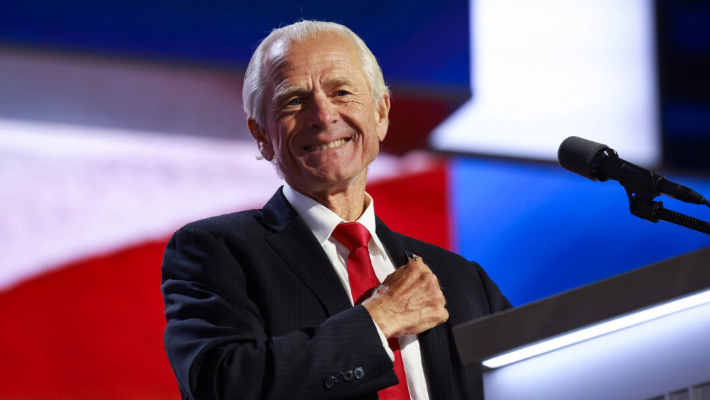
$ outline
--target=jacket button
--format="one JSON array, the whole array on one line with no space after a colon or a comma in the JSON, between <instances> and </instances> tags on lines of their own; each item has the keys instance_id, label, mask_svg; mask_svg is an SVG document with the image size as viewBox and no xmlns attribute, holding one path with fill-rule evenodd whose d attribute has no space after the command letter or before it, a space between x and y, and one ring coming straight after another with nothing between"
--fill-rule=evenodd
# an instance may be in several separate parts
<instances>
[{"instance_id":1,"label":"jacket button","mask_svg":"<svg viewBox=\"0 0 710 400\"><path fill-rule=\"evenodd\" d=\"M350 381L353 377L353 370L349 370L345 372L344 373L344 380L346 381Z\"/></svg>"},{"instance_id":2,"label":"jacket button","mask_svg":"<svg viewBox=\"0 0 710 400\"><path fill-rule=\"evenodd\" d=\"M342 372L337 372L332 375L333 379L334 377L334 382L337 384L342 382L344 378L344 376Z\"/></svg>"},{"instance_id":3,"label":"jacket button","mask_svg":"<svg viewBox=\"0 0 710 400\"><path fill-rule=\"evenodd\" d=\"M328 389L332 388L335 384L335 382L332 376L328 377L324 380L324 386Z\"/></svg>"},{"instance_id":4,"label":"jacket button","mask_svg":"<svg viewBox=\"0 0 710 400\"><path fill-rule=\"evenodd\" d=\"M360 379L364 377L365 374L363 368L361 367L356 367L353 372L354 376L356 379Z\"/></svg>"}]
</instances>

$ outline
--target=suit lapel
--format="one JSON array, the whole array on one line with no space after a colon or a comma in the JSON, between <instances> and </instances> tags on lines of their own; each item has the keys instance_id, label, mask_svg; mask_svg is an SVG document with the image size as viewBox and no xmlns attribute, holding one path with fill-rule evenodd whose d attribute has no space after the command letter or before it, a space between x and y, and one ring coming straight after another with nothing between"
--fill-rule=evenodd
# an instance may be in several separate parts
<instances>
[{"instance_id":1,"label":"suit lapel","mask_svg":"<svg viewBox=\"0 0 710 400\"><path fill-rule=\"evenodd\" d=\"M263 209L263 223L277 232L268 237L267 241L273 249L305 284L320 300L330 316L334 315L352 306L347 294L324 251L306 224L286 199L280 188Z\"/></svg>"},{"instance_id":2,"label":"suit lapel","mask_svg":"<svg viewBox=\"0 0 710 400\"><path fill-rule=\"evenodd\" d=\"M422 359L427 377L429 394L431 399L450 399L454 393L451 383L453 374L447 330L449 325L445 323L418 335ZM378 237L386 248L396 268L400 267L408 263L406 252L408 250L404 235L394 234L378 217L375 224Z\"/></svg>"},{"instance_id":3,"label":"suit lapel","mask_svg":"<svg viewBox=\"0 0 710 400\"><path fill-rule=\"evenodd\" d=\"M376 216L376 233L382 243L387 250L396 268L398 268L408 263L406 252L407 248L404 240L404 236L396 235Z\"/></svg>"}]
</instances>

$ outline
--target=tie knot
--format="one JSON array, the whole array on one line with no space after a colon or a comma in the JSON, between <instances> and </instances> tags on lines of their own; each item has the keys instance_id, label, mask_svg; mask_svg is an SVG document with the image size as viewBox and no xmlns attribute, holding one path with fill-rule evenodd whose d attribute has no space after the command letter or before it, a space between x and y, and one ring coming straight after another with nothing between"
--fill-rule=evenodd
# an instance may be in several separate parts
<instances>
[{"instance_id":1,"label":"tie knot","mask_svg":"<svg viewBox=\"0 0 710 400\"><path fill-rule=\"evenodd\" d=\"M361 224L357 222L340 223L333 231L332 236L337 240L344 245L351 251L357 248L362 247L367 248L371 236L368 230Z\"/></svg>"}]
</instances>

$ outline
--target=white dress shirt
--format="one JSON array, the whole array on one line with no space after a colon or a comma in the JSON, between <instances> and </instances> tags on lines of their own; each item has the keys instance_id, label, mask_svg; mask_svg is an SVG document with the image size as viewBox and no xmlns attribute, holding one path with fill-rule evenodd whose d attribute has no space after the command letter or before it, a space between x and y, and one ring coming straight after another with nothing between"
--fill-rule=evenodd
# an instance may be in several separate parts
<instances>
[{"instance_id":1,"label":"white dress shirt","mask_svg":"<svg viewBox=\"0 0 710 400\"><path fill-rule=\"evenodd\" d=\"M351 301L353 303L347 269L348 248L335 239L331 235L336 226L342 222L346 222L328 208L296 191L286 184L283 189L285 197L303 219L321 245L332 265ZM410 396L412 400L429 400L426 378L424 374L419 343L416 335L398 337ZM370 196L366 194L370 201L368 206L357 221L367 228L371 236L368 248L374 271L380 283L391 273L395 271L395 267L376 233L376 223L374 209L374 202ZM381 338L383 346L393 361L394 356L387 343L385 336L375 322L378 333Z\"/></svg>"}]
</instances>

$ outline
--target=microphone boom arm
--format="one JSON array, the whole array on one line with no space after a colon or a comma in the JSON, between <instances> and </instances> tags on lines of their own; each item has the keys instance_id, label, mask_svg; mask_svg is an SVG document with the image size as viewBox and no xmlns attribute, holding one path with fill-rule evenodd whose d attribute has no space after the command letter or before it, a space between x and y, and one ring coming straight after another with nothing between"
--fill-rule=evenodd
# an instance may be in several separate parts
<instances>
[{"instance_id":1,"label":"microphone boom arm","mask_svg":"<svg viewBox=\"0 0 710 400\"><path fill-rule=\"evenodd\" d=\"M606 174L614 175L626 191L630 206L630 212L636 216L654 223L663 220L703 233L710 234L710 223L663 208L663 202L652 200L656 197L670 191L662 190L658 187L669 182L663 177L619 158L617 152L607 147L598 152L590 166L592 175L602 182L609 179Z\"/></svg>"},{"instance_id":2,"label":"microphone boom arm","mask_svg":"<svg viewBox=\"0 0 710 400\"><path fill-rule=\"evenodd\" d=\"M634 215L641 218L655 223L662 220L700 232L710 235L710 223L664 208L662 202L652 200L659 195L656 185L666 178L649 173L649 181L642 183L636 182L630 183L628 182L620 184L625 188L629 202L630 212Z\"/></svg>"}]
</instances>

